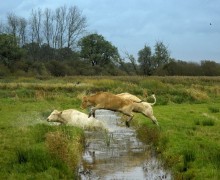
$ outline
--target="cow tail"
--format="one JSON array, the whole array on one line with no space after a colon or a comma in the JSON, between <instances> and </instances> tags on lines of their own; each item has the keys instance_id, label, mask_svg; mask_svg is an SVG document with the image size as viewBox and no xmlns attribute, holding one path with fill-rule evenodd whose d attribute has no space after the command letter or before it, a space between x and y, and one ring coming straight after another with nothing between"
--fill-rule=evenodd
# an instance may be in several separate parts
<instances>
[{"instance_id":1,"label":"cow tail","mask_svg":"<svg viewBox=\"0 0 220 180\"><path fill-rule=\"evenodd\" d=\"M151 95L154 100L154 102L149 104L153 105L152 106L156 104L156 98L155 94L153 94Z\"/></svg>"}]
</instances>

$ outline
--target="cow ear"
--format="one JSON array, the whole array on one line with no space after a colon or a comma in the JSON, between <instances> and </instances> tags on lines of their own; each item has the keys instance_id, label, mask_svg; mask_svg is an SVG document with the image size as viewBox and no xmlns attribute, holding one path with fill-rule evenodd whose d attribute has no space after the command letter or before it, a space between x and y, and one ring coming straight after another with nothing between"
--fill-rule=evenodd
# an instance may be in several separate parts
<instances>
[{"instance_id":1,"label":"cow ear","mask_svg":"<svg viewBox=\"0 0 220 180\"><path fill-rule=\"evenodd\" d=\"M63 111L58 112L58 116L59 116L63 113L62 112Z\"/></svg>"}]
</instances>

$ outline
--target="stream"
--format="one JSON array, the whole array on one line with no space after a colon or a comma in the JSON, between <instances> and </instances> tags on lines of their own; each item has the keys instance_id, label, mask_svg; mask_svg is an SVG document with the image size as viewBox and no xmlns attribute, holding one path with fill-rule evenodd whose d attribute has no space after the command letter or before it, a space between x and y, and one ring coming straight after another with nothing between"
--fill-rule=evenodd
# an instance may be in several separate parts
<instances>
[{"instance_id":1,"label":"stream","mask_svg":"<svg viewBox=\"0 0 220 180\"><path fill-rule=\"evenodd\" d=\"M96 118L104 122L108 128L108 132L94 131L85 131L86 141L86 146L85 151L83 155L81 164L78 172L80 180L143 180L159 180L163 179L170 180L171 178L171 174L163 168L159 160L153 155L149 149L148 145L142 143L136 136L136 131L131 128L125 127L124 123L122 124L119 117L116 112L105 110L96 110Z\"/></svg>"}]
</instances>

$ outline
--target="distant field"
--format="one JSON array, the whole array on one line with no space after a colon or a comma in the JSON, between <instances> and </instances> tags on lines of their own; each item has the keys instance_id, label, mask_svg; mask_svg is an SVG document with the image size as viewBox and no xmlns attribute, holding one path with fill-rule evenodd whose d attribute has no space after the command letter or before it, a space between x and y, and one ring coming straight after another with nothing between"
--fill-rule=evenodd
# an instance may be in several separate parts
<instances>
[{"instance_id":1,"label":"distant field","mask_svg":"<svg viewBox=\"0 0 220 180\"><path fill-rule=\"evenodd\" d=\"M114 93L129 92L145 100L151 101L151 99L145 95L155 93L157 98L157 103L154 107L154 113L158 120L160 127L158 128L148 119L140 114L136 114L132 124L137 130L142 141L152 144L159 157L164 161L166 167L173 172L175 179L220 179L220 77L65 77L61 78L43 77L36 78L14 77L9 78L0 79L0 110L1 114L0 123L0 168L0 177L7 179L27 179L31 177L35 178L50 179L67 179L76 177L73 171L76 167L83 149L83 141L84 137L82 129L76 128L51 126L46 122L46 118L52 110L56 109L61 110L71 108L75 108L81 111L80 106L82 96L100 91L109 91Z\"/></svg>"}]
</instances>

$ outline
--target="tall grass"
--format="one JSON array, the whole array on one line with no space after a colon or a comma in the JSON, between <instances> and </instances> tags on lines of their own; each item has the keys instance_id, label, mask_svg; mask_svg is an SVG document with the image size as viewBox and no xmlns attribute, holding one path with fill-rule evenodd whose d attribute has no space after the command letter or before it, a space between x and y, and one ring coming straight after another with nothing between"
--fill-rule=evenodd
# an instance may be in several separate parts
<instances>
[{"instance_id":1,"label":"tall grass","mask_svg":"<svg viewBox=\"0 0 220 180\"><path fill-rule=\"evenodd\" d=\"M211 113L219 113L220 112L220 108L218 107L211 106L208 108Z\"/></svg>"}]
</instances>

